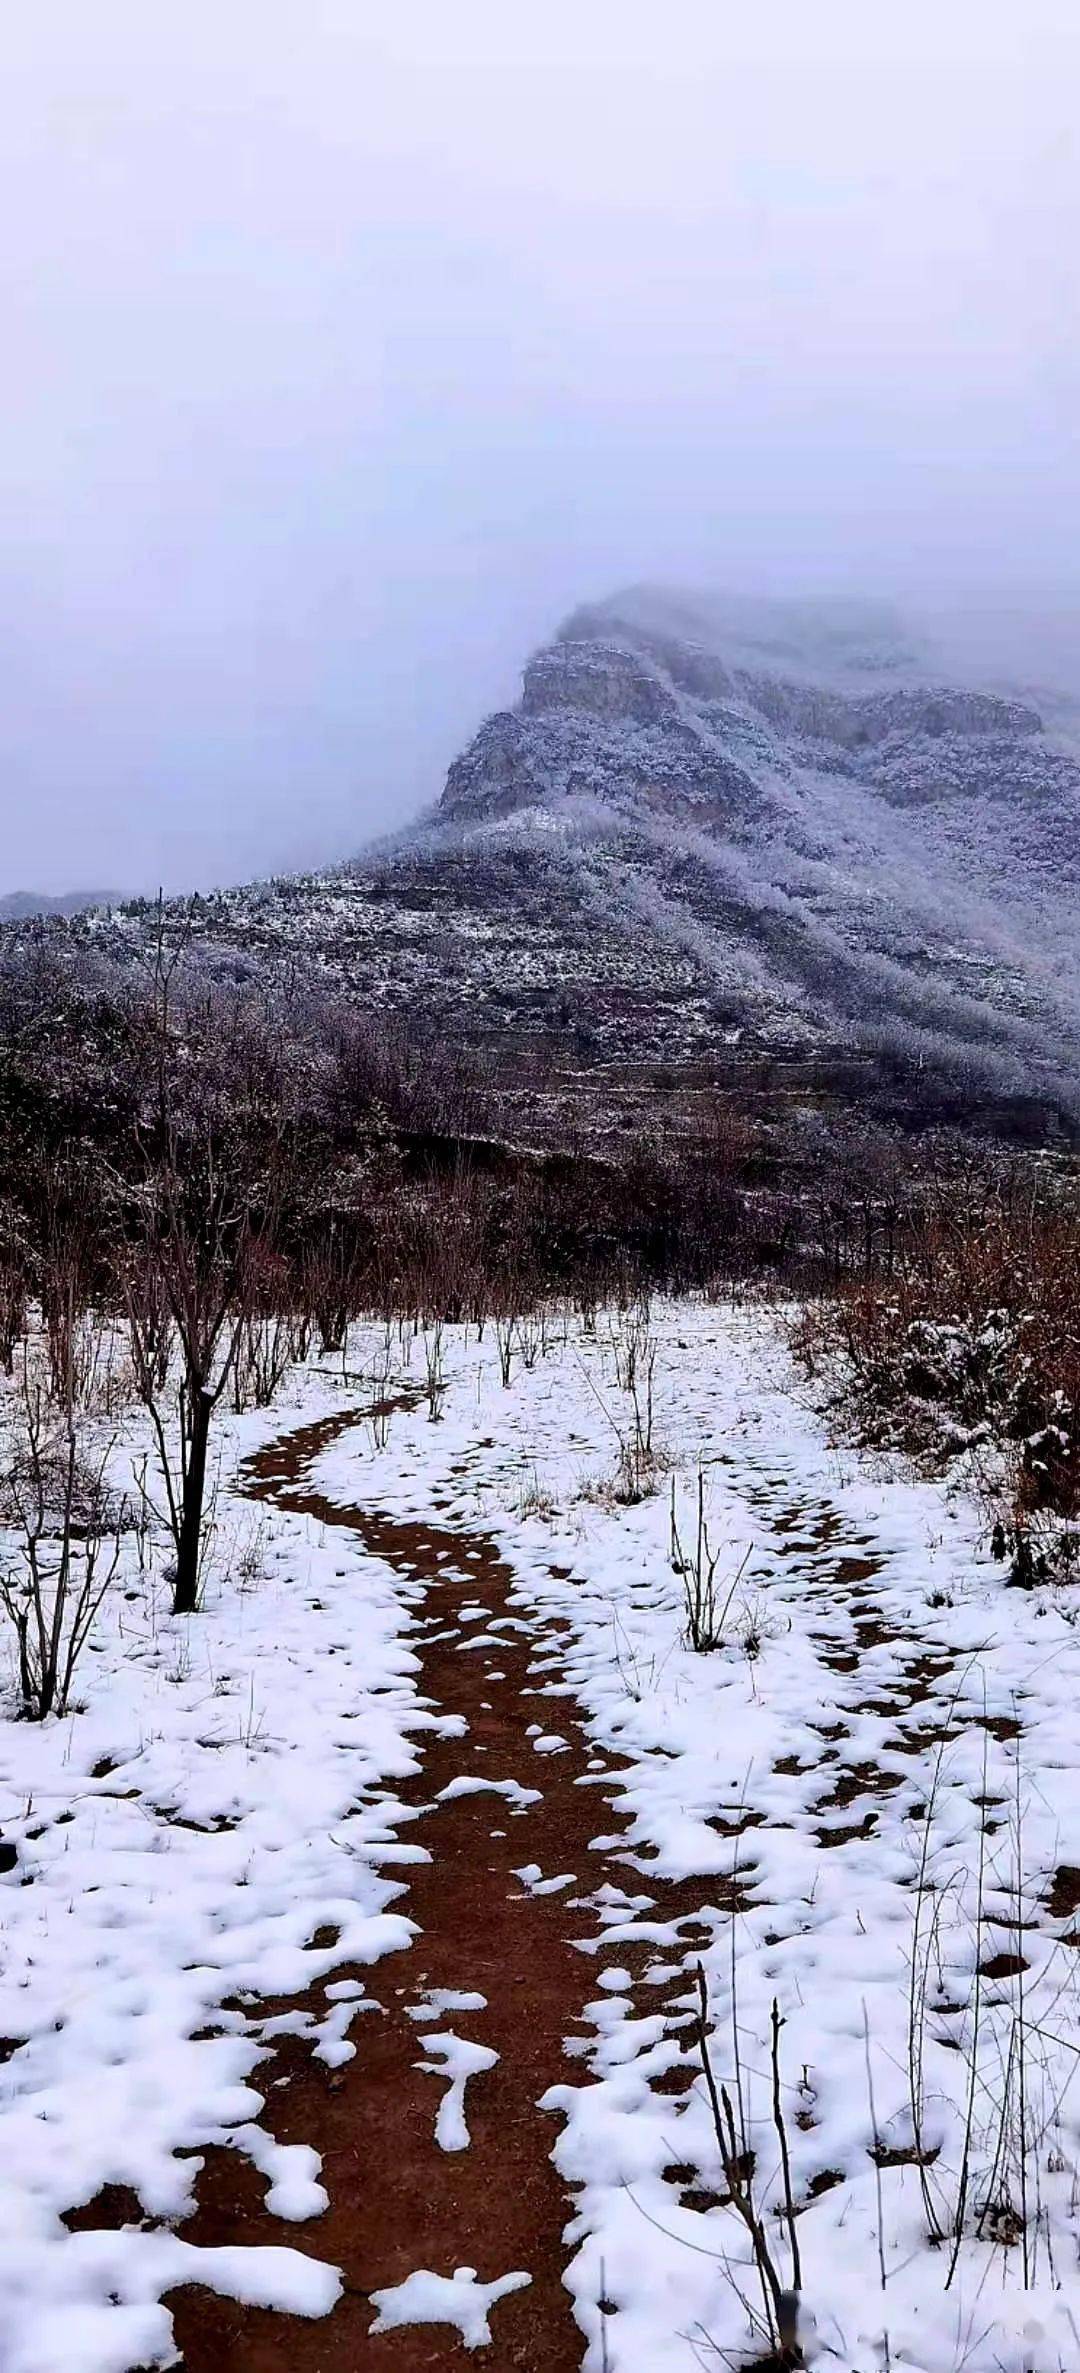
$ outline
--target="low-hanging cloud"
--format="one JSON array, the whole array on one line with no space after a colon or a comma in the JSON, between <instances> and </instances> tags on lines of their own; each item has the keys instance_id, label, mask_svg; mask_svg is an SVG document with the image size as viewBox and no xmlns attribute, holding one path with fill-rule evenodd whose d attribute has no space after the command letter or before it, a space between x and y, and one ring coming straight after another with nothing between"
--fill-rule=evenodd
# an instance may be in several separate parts
<instances>
[{"instance_id":1,"label":"low-hanging cloud","mask_svg":"<svg viewBox=\"0 0 1080 2373\"><path fill-rule=\"evenodd\" d=\"M188 885L332 857L405 820L438 792L445 763L486 708L513 695L519 659L568 607L629 578L707 579L768 589L880 588L954 616L990 649L1051 600L1065 666L1080 533L1080 337L1074 279L1080 215L1080 151L1073 123L1080 29L1071 0L915 0L901 13L843 0L739 10L723 1L549 0L543 11L426 0L394 13L351 0L41 2L5 26L5 137L0 179L7 361L3 388L0 712L6 884Z\"/></svg>"}]
</instances>

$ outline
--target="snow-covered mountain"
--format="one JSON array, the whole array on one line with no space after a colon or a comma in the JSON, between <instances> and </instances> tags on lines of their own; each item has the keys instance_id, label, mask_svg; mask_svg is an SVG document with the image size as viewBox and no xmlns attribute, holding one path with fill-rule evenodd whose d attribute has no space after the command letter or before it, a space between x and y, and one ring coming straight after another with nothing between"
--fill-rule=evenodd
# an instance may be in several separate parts
<instances>
[{"instance_id":1,"label":"snow-covered mountain","mask_svg":"<svg viewBox=\"0 0 1080 2373\"><path fill-rule=\"evenodd\" d=\"M410 1013L451 1038L491 1050L514 1094L567 1101L585 1073L612 1099L704 1074L749 1082L783 1073L800 1093L889 1094L914 1109L944 1076L954 1098L1080 1111L1080 709L1063 695L979 682L929 650L883 606L746 602L636 590L577 612L527 665L519 705L491 717L451 768L439 806L406 837L341 871L221 893L192 908L201 961L232 979L255 971L341 983L369 1008ZM121 952L145 929L137 908L65 925Z\"/></svg>"},{"instance_id":2,"label":"snow-covered mountain","mask_svg":"<svg viewBox=\"0 0 1080 2373\"><path fill-rule=\"evenodd\" d=\"M605 912L633 916L635 932L692 957L704 1003L747 1043L904 1050L929 1063L944 1057L1003 1089L1070 1081L1080 1037L1080 754L1076 713L1055 693L1049 715L1029 697L943 677L941 665L886 610L858 605L737 605L637 591L575 614L528 666L518 708L490 719L450 772L439 817L493 848L499 836L562 848Z\"/></svg>"}]
</instances>

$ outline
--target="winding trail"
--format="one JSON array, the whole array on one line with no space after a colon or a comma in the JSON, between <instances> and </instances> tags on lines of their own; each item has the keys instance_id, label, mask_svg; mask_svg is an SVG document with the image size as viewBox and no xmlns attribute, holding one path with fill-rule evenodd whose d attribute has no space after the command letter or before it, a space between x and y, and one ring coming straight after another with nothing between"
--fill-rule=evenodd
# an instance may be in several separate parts
<instances>
[{"instance_id":1,"label":"winding trail","mask_svg":"<svg viewBox=\"0 0 1080 2373\"><path fill-rule=\"evenodd\" d=\"M574 2076L564 2048L596 1983L597 1918L586 1899L606 1877L628 1882L590 1843L612 1825L603 1782L620 1768L593 1755L569 1704L558 1709L566 1751L538 1757L526 1732L551 1705L550 1680L538 1699L535 1659L558 1649L558 1626L532 1628L511 1617L498 1644L471 1646L469 1637L503 1616L513 1573L486 1535L398 1521L366 1508L336 1506L304 1481L311 1460L370 1413L349 1411L300 1430L257 1456L247 1471L250 1495L356 1534L366 1548L427 1593L416 1645L421 1657L420 1692L443 1713L465 1717L467 1735L431 1738L419 1774L397 1790L431 1859L410 1868L404 1909L421 1930L410 1952L362 1973L382 2008L357 2022L355 2057L335 2073L315 2062L303 2038L281 2037L257 2079L267 2095L266 2122L280 2141L315 2143L331 2205L313 2226L284 2225L266 2211L259 2176L233 2151L210 2150L184 2237L201 2244L277 2242L312 2250L344 2269L346 2289L332 2316L320 2322L238 2306L198 2289L172 2295L177 2342L189 2373L421 2373L425 2367L475 2361L452 2326L413 2326L371 2336L370 2294L424 2266L445 2274L470 2265L484 2282L527 2269L531 2285L497 2303L493 2365L542 2373L579 2373L585 2345L563 2277L570 2253L563 2236L574 2209L551 2161L557 2121L535 2105L548 2086ZM450 2153L435 2143L435 2120L444 2085L423 2068L425 2028L411 2016L434 1990L485 1996L483 2010L450 2009L436 2024L499 2054L495 2065L468 2080L465 2103L472 2147ZM461 1773L543 1792L526 1806L484 1788L437 1800ZM533 1863L547 1873L573 1873L578 1884L556 1894L532 1894L515 1873ZM667 1920L696 1916L703 1888L663 1889ZM460 1607L482 1603L489 1621L461 1626ZM676 1967L671 1991L684 1993L686 1976ZM318 1987L309 2007L326 2009Z\"/></svg>"},{"instance_id":2,"label":"winding trail","mask_svg":"<svg viewBox=\"0 0 1080 2373\"><path fill-rule=\"evenodd\" d=\"M740 1455L736 1485L771 1547L776 1607L800 1607L818 1654L820 1688L795 1732L802 1749L765 1767L763 1800L724 1804L721 1777L709 1827L733 1842L734 1870L669 1882L629 1842L622 1759L598 1752L571 1692L560 1688L571 1627L557 1611L524 1610L514 1570L484 1531L335 1504L310 1483L312 1462L349 1429L415 1401L415 1393L373 1411L350 1409L298 1430L259 1454L245 1472L249 1495L352 1534L417 1596L418 1693L455 1727L422 1735L420 1770L392 1792L405 1839L430 1857L408 1867L398 1906L418 1927L412 1947L360 1973L371 2007L354 2024L355 2057L335 2071L311 2057L310 2037L276 2035L256 2079L267 2100L263 2121L279 2141L316 2147L330 2207L312 2224L285 2224L266 2210L264 2180L238 2151L208 2151L184 2237L202 2245L284 2243L342 2267L346 2287L332 2315L318 2322L238 2305L198 2288L171 2294L177 2342L187 2373L406 2373L478 2362L452 2325L411 2326L373 2333L372 2296L425 2267L444 2277L467 2266L486 2284L522 2270L530 2280L492 2308L491 2373L580 2373L586 2346L567 2283L576 2203L552 2163L559 2119L537 2105L550 2086L586 2082L597 2030L585 2009L602 1985L605 1953L618 1962L626 2004L663 2021L646 2080L664 2102L673 2147L661 2171L678 2207L708 2213L720 2205L716 2159L690 2098L702 2068L695 2038L694 1966L741 1910L770 1911L764 1845L770 1831L800 1829L813 1868L859 1880L881 1822L922 1822L934 1754L966 1730L1007 1749L1020 1728L1015 1711L958 1702L965 1663L942 1639L919 1638L888 1594L888 1558L871 1523L856 1525L825 1494L800 1488L779 1459ZM426 2047L449 2028L473 2061L463 2100L471 2146L441 2148L435 2131L448 2080ZM800 2215L844 2177L806 2141ZM1080 1875L1067 1869L1048 1909L1059 1934L1080 1900ZM1025 1961L989 1946L984 1975L1006 1988ZM299 2009L326 2016L323 1984L300 2002L259 2003L259 2020ZM800 1944L762 1924L746 1948L765 1957ZM988 1895L984 1918L996 1945L1016 1910ZM1000 1792L975 1797L984 1829L993 1836L1004 1800ZM562 1751L536 1754L534 1733L558 1727ZM537 1891L520 1875L529 1865L566 1884ZM960 1999L940 2006L939 2025L962 2009Z\"/></svg>"}]
</instances>

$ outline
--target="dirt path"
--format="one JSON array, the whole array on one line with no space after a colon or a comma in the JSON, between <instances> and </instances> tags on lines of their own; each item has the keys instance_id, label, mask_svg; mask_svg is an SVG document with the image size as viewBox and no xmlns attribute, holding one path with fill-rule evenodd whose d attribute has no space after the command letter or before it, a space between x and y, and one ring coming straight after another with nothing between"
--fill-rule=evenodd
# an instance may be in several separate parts
<instances>
[{"instance_id":1,"label":"dirt path","mask_svg":"<svg viewBox=\"0 0 1080 2373\"><path fill-rule=\"evenodd\" d=\"M557 2121L535 2105L551 2083L572 2081L575 2064L563 2051L596 1984L596 1914L583 1899L607 1878L641 1887L619 1860L593 1850L591 1839L612 1827L601 1764L585 1743L571 1705L536 1696L535 1660L558 1649L555 1629L507 1628L498 1646L469 1644L489 1623L460 1624L461 1606L480 1604L497 1622L514 1576L489 1538L330 1503L303 1480L311 1459L360 1419L353 1411L305 1429L257 1457L249 1471L251 1494L357 1534L366 1548L428 1591L420 1634L421 1692L443 1712L465 1717L468 1734L427 1743L421 1773L399 1791L418 1819L404 1834L432 1857L411 1870L401 1906L423 1931L410 1951L361 1974L382 2005L355 2023L356 2057L334 2074L315 2061L302 2039L282 2038L256 2078L267 2097L266 2121L280 2141L316 2144L330 2208L313 2226L284 2225L265 2211L260 2178L235 2152L210 2151L184 2237L201 2244L278 2242L309 2249L343 2268L347 2288L334 2314L320 2323L236 2306L200 2290L173 2294L177 2340L189 2373L395 2373L474 2360L452 2327L410 2327L371 2337L370 2294L424 2266L444 2275L468 2265L485 2281L526 2269L532 2284L493 2308L494 2367L578 2373L586 2347L563 2278L569 2254L563 2237L574 2208L551 2163ZM422 2068L425 2028L411 2016L432 1989L484 1995L483 2010L445 2012L434 2024L498 2052L494 2067L469 2079L465 2102L472 2147L451 2153L437 2146L433 2127L445 2084ZM543 1791L524 1809L487 1790L435 1801L461 1773ZM554 1895L531 1894L515 1872L530 1863L578 1882ZM701 1885L664 1889L664 1917L685 1920L700 1913ZM539 1721L568 1740L566 1752L538 1756L526 1732ZM687 1977L676 1963L670 1990L683 1995ZM672 2092L694 2081L689 2064ZM320 1987L310 2007L325 2008Z\"/></svg>"},{"instance_id":2,"label":"dirt path","mask_svg":"<svg viewBox=\"0 0 1080 2373\"><path fill-rule=\"evenodd\" d=\"M754 1851L771 1825L805 1825L832 1866L875 1834L887 1799L916 1824L922 1815L933 1751L974 1716L956 1714L956 1659L911 1637L875 1594L888 1559L826 1499L794 1492L782 1470L747 1458L739 1486L795 1590L809 1601L826 1685L813 1721L822 1744L810 1763L791 1756L774 1763L766 1811L749 1800L735 1821L718 1812L709 1824L726 1837L740 1835L737 1883L713 1874L670 1885L622 1841L619 1762L595 1752L571 1696L553 1697L567 1628L559 1617L523 1619L513 1571L485 1533L332 1504L307 1482L311 1461L362 1419L351 1410L304 1429L258 1456L247 1473L252 1495L346 1530L425 1597L416 1633L422 1699L466 1725L457 1736L424 1735L422 1769L395 1793L410 1816L401 1834L431 1857L411 1868L399 1906L421 1930L411 1949L358 1974L380 2005L355 2021L356 2057L335 2073L314 2059L304 2037L277 2037L257 2076L275 2137L316 2147L331 2206L311 2225L283 2224L266 2211L263 2180L236 2151L209 2151L185 2237L202 2244L283 2242L341 2266L346 2288L334 2313L318 2322L240 2307L200 2289L171 2298L186 2373L410 2373L476 2361L452 2327L414 2326L372 2336L371 2295L423 2267L444 2276L470 2266L484 2283L524 2269L531 2283L492 2308L492 2373L579 2373L586 2347L565 2282L575 2204L551 2162L559 2123L536 2105L550 2085L573 2083L596 2027L583 2017L608 1957L630 1976L636 2010L663 2014L665 2043L648 2082L669 2100L672 2202L705 2212L717 2205L715 2154L694 2155L689 2095L701 2068L694 2037L694 1964L744 1907L768 1911L767 1883ZM446 2079L423 2068L426 2034L446 2030L499 2056L466 2086L469 2149L441 2150L434 2129ZM462 1776L541 1792L525 1804L487 1790L441 1797ZM443 2010L428 2029L416 2016L437 1993L484 1996L483 2008ZM327 2012L322 1985L303 2003L247 2005L254 2033L274 2010ZM529 1864L572 1881L554 1893L533 1893L518 1874ZM634 1899L605 1936L603 1886ZM564 1752L537 1754L529 1732L541 1728L566 1740ZM838 2175L829 2168L811 2175L805 2206ZM1015 1720L982 1716L996 1739L1015 1735ZM982 1800L991 1832L996 1800ZM764 1925L760 1949L777 1941Z\"/></svg>"}]
</instances>

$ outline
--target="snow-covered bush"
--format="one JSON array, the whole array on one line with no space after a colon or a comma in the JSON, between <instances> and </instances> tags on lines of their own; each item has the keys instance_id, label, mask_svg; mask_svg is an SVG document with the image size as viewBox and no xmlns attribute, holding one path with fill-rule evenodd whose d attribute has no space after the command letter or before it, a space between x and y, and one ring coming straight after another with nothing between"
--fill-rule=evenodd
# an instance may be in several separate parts
<instances>
[{"instance_id":1,"label":"snow-covered bush","mask_svg":"<svg viewBox=\"0 0 1080 2373\"><path fill-rule=\"evenodd\" d=\"M1011 1557L1017 1581L1074 1570L1080 1502L1080 1324L1077 1319L1076 1280L1080 1263L1080 1191L1069 1172L984 1164L933 1178L913 1193L887 1272L841 1278L799 1318L795 1339L810 1367L826 1362L862 1439L899 1446L936 1465L974 1453L994 1494L997 1546Z\"/></svg>"}]
</instances>

